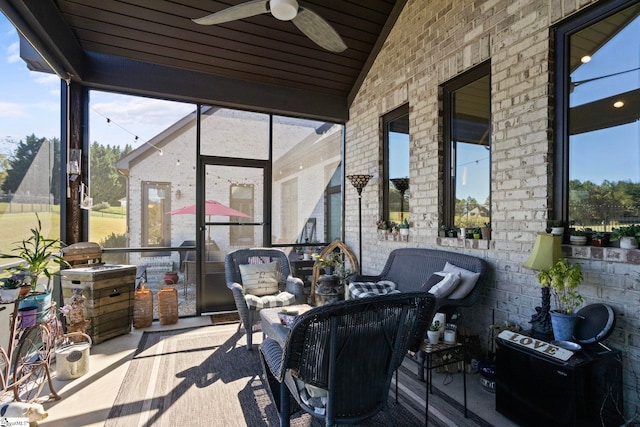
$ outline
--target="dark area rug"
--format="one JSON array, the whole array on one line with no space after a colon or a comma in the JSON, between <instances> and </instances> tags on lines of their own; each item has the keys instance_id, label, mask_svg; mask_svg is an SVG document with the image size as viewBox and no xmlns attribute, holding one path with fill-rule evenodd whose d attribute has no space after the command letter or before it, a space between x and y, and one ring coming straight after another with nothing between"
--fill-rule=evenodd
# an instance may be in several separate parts
<instances>
[{"instance_id":1,"label":"dark area rug","mask_svg":"<svg viewBox=\"0 0 640 427\"><path fill-rule=\"evenodd\" d=\"M269 394L261 379L261 367L256 350L247 352L244 342L237 343L243 336L243 332L237 332L237 324L144 333L126 374L104 427L159 426L279 426L278 414ZM420 426L424 423L413 416L405 407L390 400L391 414L398 426ZM292 417L292 426L298 427L323 425L308 414L298 413ZM366 426L385 426L389 424L381 413Z\"/></svg>"}]
</instances>

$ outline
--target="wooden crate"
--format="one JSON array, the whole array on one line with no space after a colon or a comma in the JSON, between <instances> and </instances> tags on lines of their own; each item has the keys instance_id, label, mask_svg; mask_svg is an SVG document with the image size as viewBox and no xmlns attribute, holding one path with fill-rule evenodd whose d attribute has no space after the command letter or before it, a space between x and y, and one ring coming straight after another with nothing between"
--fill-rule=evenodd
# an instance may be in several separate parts
<instances>
[{"instance_id":1,"label":"wooden crate","mask_svg":"<svg viewBox=\"0 0 640 427\"><path fill-rule=\"evenodd\" d=\"M85 298L84 304L87 312L87 318L90 322L87 332L91 337L94 343L100 343L110 338L130 332L133 318L133 307L135 292L136 267L128 265L103 265L89 267L61 270L61 277L62 291L65 304L69 304L75 292L81 292Z\"/></svg>"}]
</instances>

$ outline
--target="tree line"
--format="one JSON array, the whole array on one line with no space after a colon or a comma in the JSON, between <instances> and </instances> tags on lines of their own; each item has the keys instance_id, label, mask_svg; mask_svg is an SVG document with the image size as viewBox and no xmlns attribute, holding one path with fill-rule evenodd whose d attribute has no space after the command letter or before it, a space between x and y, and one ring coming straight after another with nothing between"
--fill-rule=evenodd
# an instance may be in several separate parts
<instances>
[{"instance_id":1,"label":"tree line","mask_svg":"<svg viewBox=\"0 0 640 427\"><path fill-rule=\"evenodd\" d=\"M54 204L60 204L61 186L60 179L61 157L60 142L58 138L49 139L43 137L39 138L33 134L20 141L9 140L8 143L15 147L12 153L7 155L0 155L0 189L3 195L25 199L30 198L52 198ZM93 141L90 148L89 188L91 196L94 200L94 205L107 203L112 206L119 205L119 200L126 196L126 179L118 173L115 166L117 160L132 150L131 145L126 145L123 149L117 146L103 145Z\"/></svg>"}]
</instances>

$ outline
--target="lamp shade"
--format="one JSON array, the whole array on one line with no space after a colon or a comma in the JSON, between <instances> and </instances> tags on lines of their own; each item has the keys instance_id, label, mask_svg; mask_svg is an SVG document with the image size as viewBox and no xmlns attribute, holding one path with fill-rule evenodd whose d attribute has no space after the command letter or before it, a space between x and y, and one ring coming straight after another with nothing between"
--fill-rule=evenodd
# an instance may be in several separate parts
<instances>
[{"instance_id":1,"label":"lamp shade","mask_svg":"<svg viewBox=\"0 0 640 427\"><path fill-rule=\"evenodd\" d=\"M361 195L362 190L373 176L372 175L362 174L358 174L354 175L349 175L345 178L348 178L352 184L357 190L359 195L360 193Z\"/></svg>"},{"instance_id":2,"label":"lamp shade","mask_svg":"<svg viewBox=\"0 0 640 427\"><path fill-rule=\"evenodd\" d=\"M562 256L561 240L562 236L543 233L538 233L532 251L529 257L523 265L526 268L533 270L547 270L553 267Z\"/></svg>"}]
</instances>

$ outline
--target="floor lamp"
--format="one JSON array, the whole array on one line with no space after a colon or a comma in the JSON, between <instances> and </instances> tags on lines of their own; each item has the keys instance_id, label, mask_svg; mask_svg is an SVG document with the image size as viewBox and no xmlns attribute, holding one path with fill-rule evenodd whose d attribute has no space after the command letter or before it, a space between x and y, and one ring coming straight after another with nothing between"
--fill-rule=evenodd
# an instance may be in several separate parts
<instances>
[{"instance_id":1,"label":"floor lamp","mask_svg":"<svg viewBox=\"0 0 640 427\"><path fill-rule=\"evenodd\" d=\"M539 233L536 238L532 251L529 257L523 265L526 268L538 271L551 269L562 256L561 240L562 236L543 233ZM549 287L542 287L542 303L540 307L536 307L536 314L533 315L529 323L532 325L532 332L543 335L550 335L552 332L550 313L550 291Z\"/></svg>"},{"instance_id":2,"label":"floor lamp","mask_svg":"<svg viewBox=\"0 0 640 427\"><path fill-rule=\"evenodd\" d=\"M361 194L363 189L365 188L369 181L373 176L369 175L359 174L361 175L351 175L347 176L351 183L356 189L358 193L358 200L359 222L359 274L363 273L362 272L362 211Z\"/></svg>"},{"instance_id":3,"label":"floor lamp","mask_svg":"<svg viewBox=\"0 0 640 427\"><path fill-rule=\"evenodd\" d=\"M409 187L409 178L393 178L389 180L394 184L396 189L400 192L401 200L400 198L401 204L401 221L404 221L404 196L406 191Z\"/></svg>"}]
</instances>

